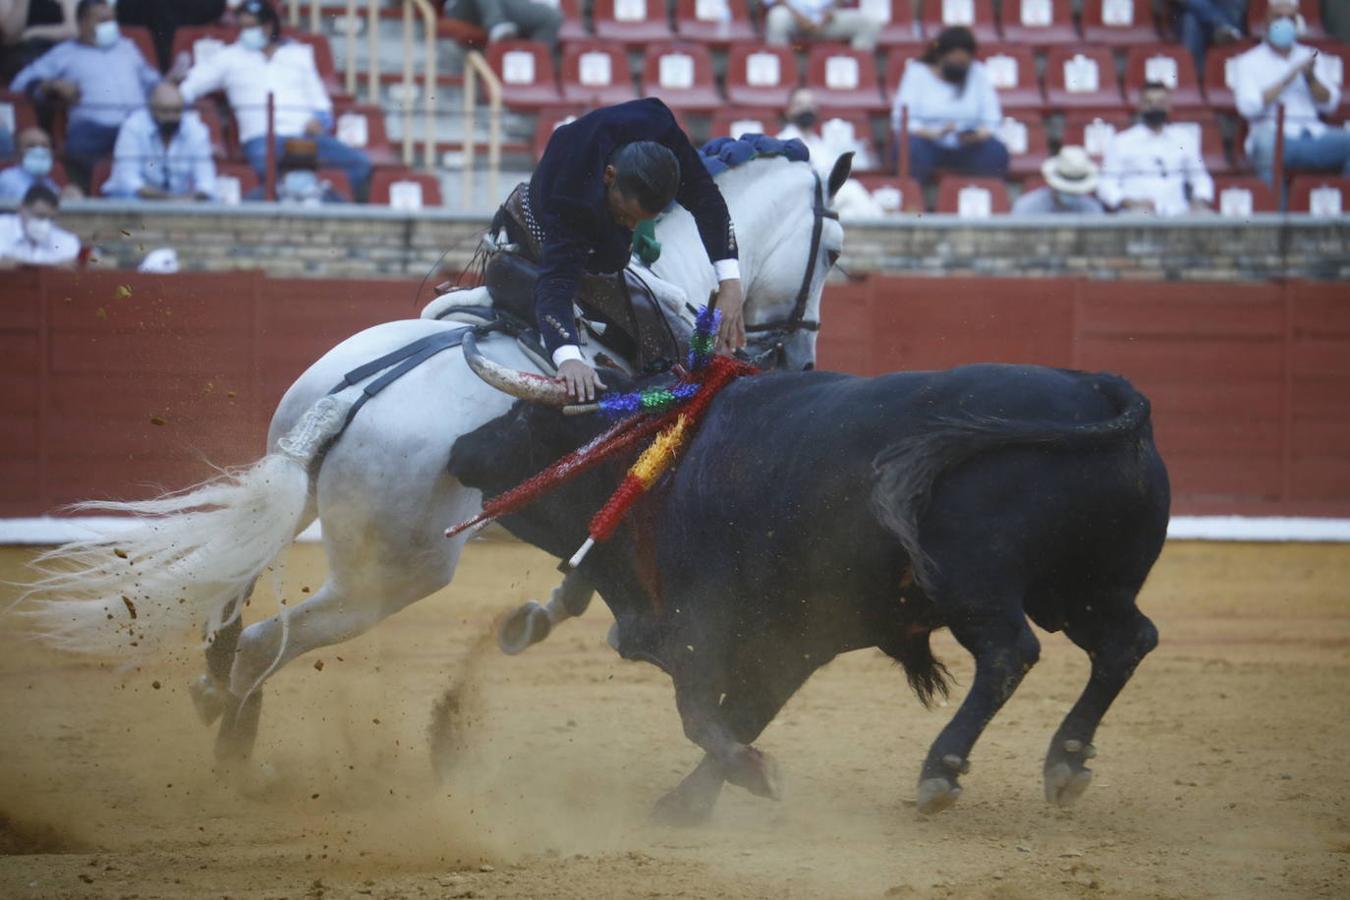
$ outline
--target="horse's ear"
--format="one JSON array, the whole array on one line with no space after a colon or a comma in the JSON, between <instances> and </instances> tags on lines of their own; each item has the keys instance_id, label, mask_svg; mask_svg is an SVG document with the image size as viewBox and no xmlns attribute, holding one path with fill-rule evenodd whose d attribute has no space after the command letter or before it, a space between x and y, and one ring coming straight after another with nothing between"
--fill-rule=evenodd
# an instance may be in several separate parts
<instances>
[{"instance_id":1,"label":"horse's ear","mask_svg":"<svg viewBox=\"0 0 1350 900\"><path fill-rule=\"evenodd\" d=\"M828 179L828 196L833 198L848 179L851 173L851 168L855 152L850 151L843 154L838 158L832 169Z\"/></svg>"}]
</instances>

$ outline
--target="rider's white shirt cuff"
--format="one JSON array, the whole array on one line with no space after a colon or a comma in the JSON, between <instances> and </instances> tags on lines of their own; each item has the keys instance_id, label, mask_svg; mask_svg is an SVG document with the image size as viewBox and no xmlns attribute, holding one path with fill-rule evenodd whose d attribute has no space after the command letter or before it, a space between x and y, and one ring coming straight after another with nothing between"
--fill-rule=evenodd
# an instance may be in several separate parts
<instances>
[{"instance_id":1,"label":"rider's white shirt cuff","mask_svg":"<svg viewBox=\"0 0 1350 900\"><path fill-rule=\"evenodd\" d=\"M731 280L739 280L740 278L738 259L734 258L719 260L714 262L714 267L717 279L720 282Z\"/></svg>"},{"instance_id":2,"label":"rider's white shirt cuff","mask_svg":"<svg viewBox=\"0 0 1350 900\"><path fill-rule=\"evenodd\" d=\"M578 345L573 345L569 344L558 347L552 354L552 359L555 366L561 366L562 363L569 360L577 360L586 361Z\"/></svg>"}]
</instances>

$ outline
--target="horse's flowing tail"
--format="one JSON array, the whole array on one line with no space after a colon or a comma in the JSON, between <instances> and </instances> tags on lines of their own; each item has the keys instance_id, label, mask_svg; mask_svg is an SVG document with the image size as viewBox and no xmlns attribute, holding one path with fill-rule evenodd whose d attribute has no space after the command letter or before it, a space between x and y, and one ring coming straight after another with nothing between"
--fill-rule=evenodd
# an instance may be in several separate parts
<instances>
[{"instance_id":1,"label":"horse's flowing tail","mask_svg":"<svg viewBox=\"0 0 1350 900\"><path fill-rule=\"evenodd\" d=\"M69 651L114 656L132 656L150 652L202 625L207 640L238 616L251 585L295 536L309 503L311 463L345 425L349 403L327 396L312 406L273 451L250 466L228 471L199 485L151 500L131 502L97 501L78 504L75 510L130 514L129 527L96 532L93 537L68 543L39 557L33 564L41 575L20 598L18 614L29 620L37 637L55 647Z\"/></svg>"}]
</instances>

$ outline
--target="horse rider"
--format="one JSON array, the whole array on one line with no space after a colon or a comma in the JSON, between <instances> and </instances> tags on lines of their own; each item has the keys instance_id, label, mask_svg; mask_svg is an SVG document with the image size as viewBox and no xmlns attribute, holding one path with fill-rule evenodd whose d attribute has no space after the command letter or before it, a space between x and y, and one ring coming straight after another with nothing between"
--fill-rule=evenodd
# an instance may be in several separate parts
<instances>
[{"instance_id":1,"label":"horse rider","mask_svg":"<svg viewBox=\"0 0 1350 900\"><path fill-rule=\"evenodd\" d=\"M731 352L745 345L743 302L734 232L725 200L669 108L658 99L648 98L598 109L557 128L529 182L515 189L494 220L493 232L503 225L509 240L539 265L538 278L533 287L533 311L546 349L574 398L589 401L605 386L579 349L578 327L573 314L574 301L590 312L582 273L620 273L631 260L634 228L657 217L674 200L691 213L718 280L717 305L723 316L716 347L719 352Z\"/></svg>"}]
</instances>

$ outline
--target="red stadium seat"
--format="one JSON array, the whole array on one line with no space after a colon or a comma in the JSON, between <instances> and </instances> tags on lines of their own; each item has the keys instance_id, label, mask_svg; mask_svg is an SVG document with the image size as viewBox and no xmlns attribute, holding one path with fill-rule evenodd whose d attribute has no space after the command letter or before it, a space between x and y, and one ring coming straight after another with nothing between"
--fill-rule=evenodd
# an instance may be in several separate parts
<instances>
[{"instance_id":1,"label":"red stadium seat","mask_svg":"<svg viewBox=\"0 0 1350 900\"><path fill-rule=\"evenodd\" d=\"M1192 56L1181 45L1132 45L1127 53L1124 83L1126 101L1132 108L1139 105L1142 86L1147 82L1161 82L1170 88L1172 108L1205 107L1205 100L1200 88Z\"/></svg>"},{"instance_id":2,"label":"red stadium seat","mask_svg":"<svg viewBox=\"0 0 1350 900\"><path fill-rule=\"evenodd\" d=\"M895 48L888 54L882 88L883 94L888 107L892 104L907 66L919 60L923 53L923 47L916 47Z\"/></svg>"},{"instance_id":3,"label":"red stadium seat","mask_svg":"<svg viewBox=\"0 0 1350 900\"><path fill-rule=\"evenodd\" d=\"M1236 75L1233 60L1254 46L1246 41L1227 45L1211 47L1207 53L1205 69L1203 76L1203 90L1209 106L1225 110L1235 110L1235 102L1233 90L1236 83Z\"/></svg>"},{"instance_id":4,"label":"red stadium seat","mask_svg":"<svg viewBox=\"0 0 1350 900\"><path fill-rule=\"evenodd\" d=\"M363 105L347 100L340 100L334 104L335 136L344 144L364 151L371 163L378 166L396 163L399 159L387 135L384 111L381 107L373 105Z\"/></svg>"},{"instance_id":5,"label":"red stadium seat","mask_svg":"<svg viewBox=\"0 0 1350 900\"><path fill-rule=\"evenodd\" d=\"M38 126L38 120L30 99L26 94L0 90L0 123L9 126L16 138L19 132L26 128Z\"/></svg>"},{"instance_id":6,"label":"red stadium seat","mask_svg":"<svg viewBox=\"0 0 1350 900\"><path fill-rule=\"evenodd\" d=\"M1159 39L1153 16L1150 0L1084 0L1082 15L1083 38L1085 43L1117 46L1156 43Z\"/></svg>"},{"instance_id":7,"label":"red stadium seat","mask_svg":"<svg viewBox=\"0 0 1350 900\"><path fill-rule=\"evenodd\" d=\"M677 0L675 8L675 24L679 39L700 41L714 47L724 47L736 42L756 42L758 37L750 18L746 0Z\"/></svg>"},{"instance_id":8,"label":"red stadium seat","mask_svg":"<svg viewBox=\"0 0 1350 900\"><path fill-rule=\"evenodd\" d=\"M592 14L596 36L603 39L620 41L633 48L653 42L671 40L673 35L666 13L665 0L595 0Z\"/></svg>"},{"instance_id":9,"label":"red stadium seat","mask_svg":"<svg viewBox=\"0 0 1350 900\"><path fill-rule=\"evenodd\" d=\"M1071 113L1065 117L1062 135L1062 145L1082 146L1094 160L1100 163L1107 146L1117 133L1131 126L1127 113L1122 111L1102 115L1091 113Z\"/></svg>"},{"instance_id":10,"label":"red stadium seat","mask_svg":"<svg viewBox=\"0 0 1350 900\"><path fill-rule=\"evenodd\" d=\"M697 111L711 111L724 104L715 84L710 53L704 44L685 42L670 42L647 46L644 57L643 94L660 99L673 109Z\"/></svg>"},{"instance_id":11,"label":"red stadium seat","mask_svg":"<svg viewBox=\"0 0 1350 900\"><path fill-rule=\"evenodd\" d=\"M1254 213L1279 213L1279 201L1273 189L1259 178L1249 176L1243 177L1221 177L1215 178L1216 209L1221 216L1241 218Z\"/></svg>"},{"instance_id":12,"label":"red stadium seat","mask_svg":"<svg viewBox=\"0 0 1350 900\"><path fill-rule=\"evenodd\" d=\"M565 42L588 39L591 35L583 20L581 6L581 0L560 0L559 6L563 19L559 34L560 41Z\"/></svg>"},{"instance_id":13,"label":"red stadium seat","mask_svg":"<svg viewBox=\"0 0 1350 900\"><path fill-rule=\"evenodd\" d=\"M586 111L580 107L553 107L540 110L536 118L536 127L533 146L533 153L536 161L541 158L545 148L554 131L560 126L571 122Z\"/></svg>"},{"instance_id":14,"label":"red stadium seat","mask_svg":"<svg viewBox=\"0 0 1350 900\"><path fill-rule=\"evenodd\" d=\"M452 41L466 48L481 50L487 43L487 32L480 25L464 20L452 18L444 18L437 21L437 36L442 39Z\"/></svg>"},{"instance_id":15,"label":"red stadium seat","mask_svg":"<svg viewBox=\"0 0 1350 900\"><path fill-rule=\"evenodd\" d=\"M506 40L489 44L486 51L487 61L502 83L502 99L507 106L525 109L532 109L560 103L562 98L557 87L551 48L543 42L516 40Z\"/></svg>"},{"instance_id":16,"label":"red stadium seat","mask_svg":"<svg viewBox=\"0 0 1350 900\"><path fill-rule=\"evenodd\" d=\"M1304 21L1305 29L1299 37L1300 41L1326 38L1326 34L1321 17L1320 4L1315 0L1304 0L1299 6L1299 12ZM1269 6L1269 0L1249 0L1247 16L1248 32L1255 36L1264 37L1266 18Z\"/></svg>"},{"instance_id":17,"label":"red stadium seat","mask_svg":"<svg viewBox=\"0 0 1350 900\"><path fill-rule=\"evenodd\" d=\"M1006 110L1042 110L1045 106L1045 99L1037 77L1035 59L1030 48L1003 44L980 48L979 57L994 84L1002 107Z\"/></svg>"},{"instance_id":18,"label":"red stadium seat","mask_svg":"<svg viewBox=\"0 0 1350 900\"><path fill-rule=\"evenodd\" d=\"M910 0L859 0L859 8L870 11L885 22L879 34L877 42L880 47L890 47L910 45L922 45L924 41L922 27L914 17L914 9Z\"/></svg>"},{"instance_id":19,"label":"red stadium seat","mask_svg":"<svg viewBox=\"0 0 1350 900\"><path fill-rule=\"evenodd\" d=\"M218 161L230 157L230 148L225 135L225 129L219 112L215 105L209 101L199 101L193 108L207 129L210 136L213 157Z\"/></svg>"},{"instance_id":20,"label":"red stadium seat","mask_svg":"<svg viewBox=\"0 0 1350 900\"><path fill-rule=\"evenodd\" d=\"M711 123L710 138L731 137L739 138L743 133L754 133L776 135L784 126L782 115L782 108L729 108L723 107L714 112Z\"/></svg>"},{"instance_id":21,"label":"red stadium seat","mask_svg":"<svg viewBox=\"0 0 1350 900\"><path fill-rule=\"evenodd\" d=\"M872 174L862 174L856 177L887 214L923 214L925 210L924 195L917 181L910 178L890 175Z\"/></svg>"},{"instance_id":22,"label":"red stadium seat","mask_svg":"<svg viewBox=\"0 0 1350 900\"><path fill-rule=\"evenodd\" d=\"M330 43L327 37L320 33L290 29L286 29L283 34L287 38L307 45L313 49L315 66L325 87L331 95L347 96L343 83L337 72Z\"/></svg>"},{"instance_id":23,"label":"red stadium seat","mask_svg":"<svg viewBox=\"0 0 1350 900\"><path fill-rule=\"evenodd\" d=\"M1309 214L1321 217L1338 217L1350 212L1350 178L1319 175L1299 175L1293 178L1290 186L1288 212L1292 214Z\"/></svg>"},{"instance_id":24,"label":"red stadium seat","mask_svg":"<svg viewBox=\"0 0 1350 900\"><path fill-rule=\"evenodd\" d=\"M122 24L118 26L122 35L133 42L143 57L153 68L160 69L154 46L154 42L148 27Z\"/></svg>"},{"instance_id":25,"label":"red stadium seat","mask_svg":"<svg viewBox=\"0 0 1350 900\"><path fill-rule=\"evenodd\" d=\"M977 42L994 42L999 40L992 0L925 0L921 17L923 32L926 39L931 41L945 28L955 26L965 26L973 32Z\"/></svg>"},{"instance_id":26,"label":"red stadium seat","mask_svg":"<svg viewBox=\"0 0 1350 900\"><path fill-rule=\"evenodd\" d=\"M1007 188L1002 180L994 178L977 178L965 176L945 175L939 180L937 207L939 213L953 214L966 218L985 218L1010 212L1011 205Z\"/></svg>"},{"instance_id":27,"label":"red stadium seat","mask_svg":"<svg viewBox=\"0 0 1350 900\"><path fill-rule=\"evenodd\" d=\"M353 202L354 194L348 177L345 170L337 167L321 167L317 172L319 179L328 181L332 190L336 193L346 202Z\"/></svg>"},{"instance_id":28,"label":"red stadium seat","mask_svg":"<svg viewBox=\"0 0 1350 900\"><path fill-rule=\"evenodd\" d=\"M882 158L875 143L871 121L865 112L858 110L834 110L822 109L819 114L819 128L822 135L828 138L834 133L830 144L845 146L854 142L861 142L866 148L866 156L855 157L852 170L856 172L874 171L881 167Z\"/></svg>"},{"instance_id":29,"label":"red stadium seat","mask_svg":"<svg viewBox=\"0 0 1350 900\"><path fill-rule=\"evenodd\" d=\"M1228 174L1234 170L1225 150L1221 129L1217 120L1211 117L1206 120L1194 121L1174 117L1176 124L1195 128L1198 133L1202 160L1207 170L1212 174Z\"/></svg>"},{"instance_id":30,"label":"red stadium seat","mask_svg":"<svg viewBox=\"0 0 1350 900\"><path fill-rule=\"evenodd\" d=\"M112 171L112 158L103 158L96 162L92 169L90 177L90 197L103 197L103 187L110 178Z\"/></svg>"},{"instance_id":31,"label":"red stadium seat","mask_svg":"<svg viewBox=\"0 0 1350 900\"><path fill-rule=\"evenodd\" d=\"M1004 0L1002 11L1002 33L1004 42L1039 48L1063 44L1079 44L1081 40L1074 24L1072 0Z\"/></svg>"},{"instance_id":32,"label":"red stadium seat","mask_svg":"<svg viewBox=\"0 0 1350 900\"><path fill-rule=\"evenodd\" d=\"M1042 165L1050 155L1047 131L1043 122L1039 117L1021 116L1007 116L994 130L995 136L1006 146L1010 158L1009 173L1016 177L1038 174Z\"/></svg>"},{"instance_id":33,"label":"red stadium seat","mask_svg":"<svg viewBox=\"0 0 1350 900\"><path fill-rule=\"evenodd\" d=\"M875 60L872 53L835 45L817 44L811 47L807 64L806 85L812 89L821 107L837 109L861 109L880 112L886 108L878 87Z\"/></svg>"},{"instance_id":34,"label":"red stadium seat","mask_svg":"<svg viewBox=\"0 0 1350 900\"><path fill-rule=\"evenodd\" d=\"M786 106L791 91L797 87L799 80L796 58L788 47L739 44L731 47L727 64L726 81L728 100L733 104L743 106L765 106L781 108Z\"/></svg>"},{"instance_id":35,"label":"red stadium seat","mask_svg":"<svg viewBox=\"0 0 1350 900\"><path fill-rule=\"evenodd\" d=\"M216 191L218 200L227 204L236 204L251 191L258 187L259 181L257 174L248 164L240 162L216 163L217 174Z\"/></svg>"},{"instance_id":36,"label":"red stadium seat","mask_svg":"<svg viewBox=\"0 0 1350 900\"><path fill-rule=\"evenodd\" d=\"M415 171L402 167L376 167L372 173L368 203L413 211L442 205L442 197L439 179L432 173Z\"/></svg>"},{"instance_id":37,"label":"red stadium seat","mask_svg":"<svg viewBox=\"0 0 1350 900\"><path fill-rule=\"evenodd\" d=\"M185 52L194 64L223 48L237 38L237 29L216 25L185 26L175 29L172 47L172 56L175 61Z\"/></svg>"},{"instance_id":38,"label":"red stadium seat","mask_svg":"<svg viewBox=\"0 0 1350 900\"><path fill-rule=\"evenodd\" d=\"M566 43L563 56L561 92L563 100L569 103L596 106L625 102L637 98L627 54L622 45L594 40Z\"/></svg>"},{"instance_id":39,"label":"red stadium seat","mask_svg":"<svg viewBox=\"0 0 1350 900\"><path fill-rule=\"evenodd\" d=\"M1115 62L1109 49L1097 47L1056 47L1048 50L1045 74L1046 97L1048 106L1062 110L1085 109L1109 111L1123 108L1123 102L1116 74Z\"/></svg>"}]
</instances>

